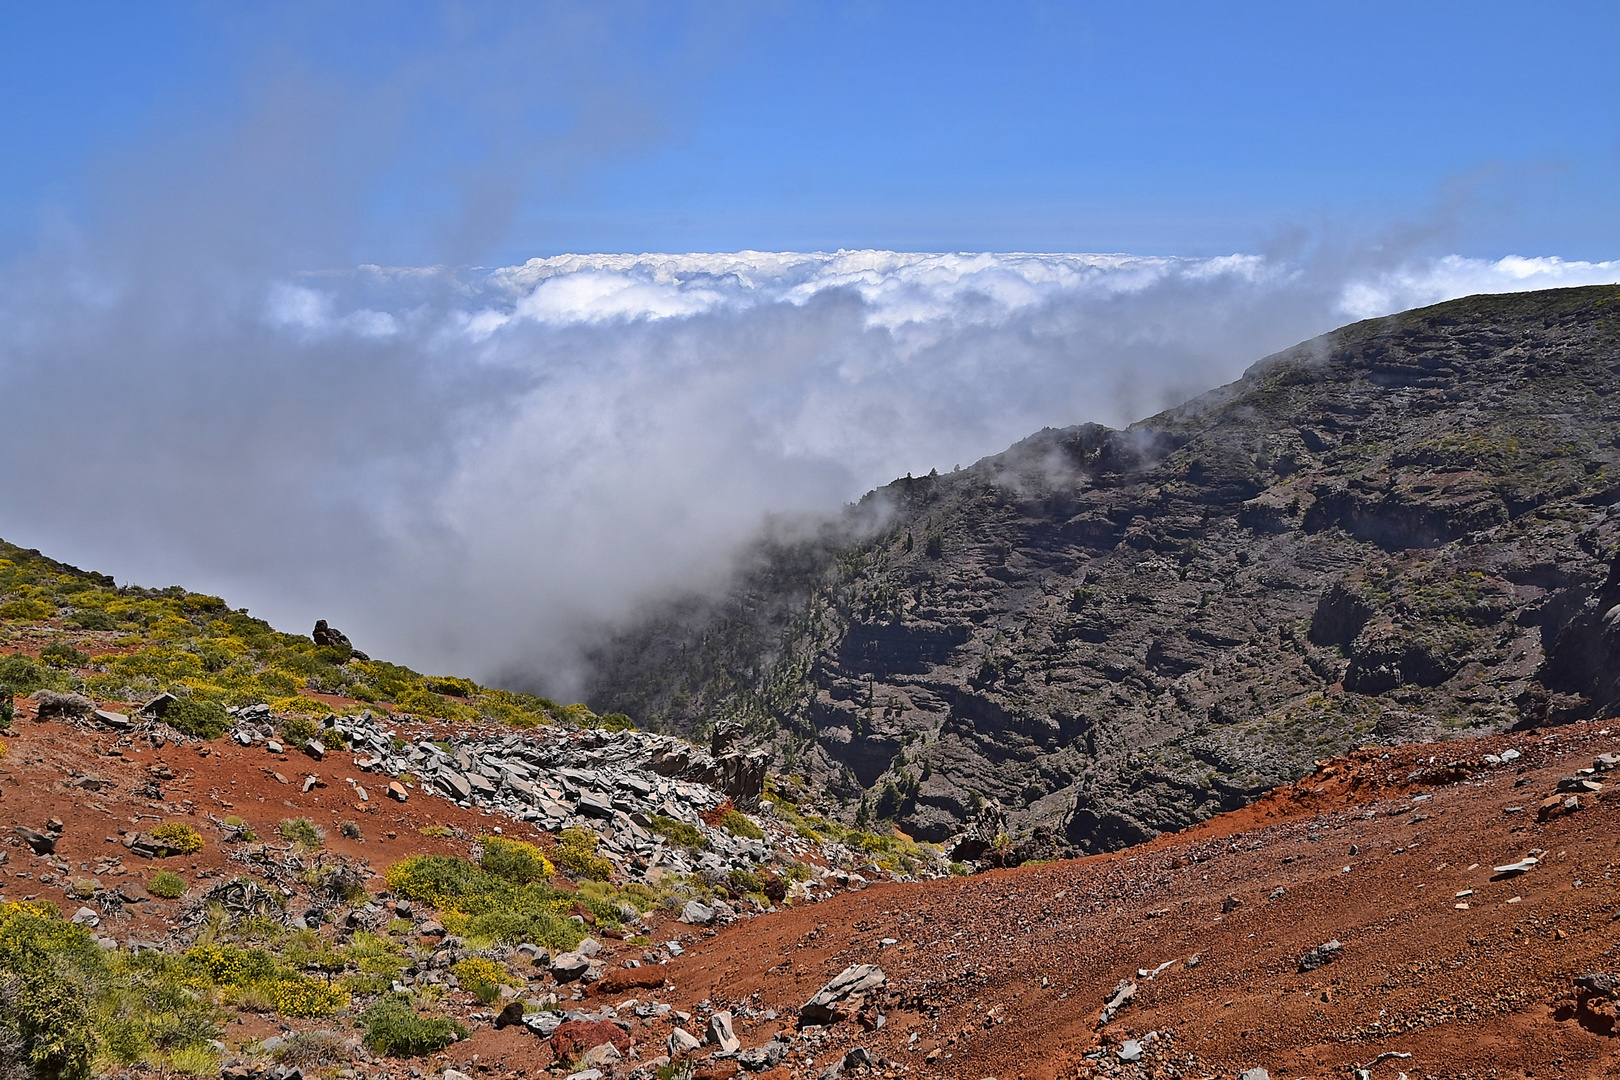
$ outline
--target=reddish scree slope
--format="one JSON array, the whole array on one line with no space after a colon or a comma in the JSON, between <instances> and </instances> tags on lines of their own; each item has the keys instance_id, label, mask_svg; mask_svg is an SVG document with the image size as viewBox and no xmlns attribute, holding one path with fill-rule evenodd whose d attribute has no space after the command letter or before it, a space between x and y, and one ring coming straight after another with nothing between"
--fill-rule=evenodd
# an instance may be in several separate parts
<instances>
[{"instance_id":1,"label":"reddish scree slope","mask_svg":"<svg viewBox=\"0 0 1620 1080\"><path fill-rule=\"evenodd\" d=\"M1380 1064L1374 1076L1595 1076L1620 1074L1613 1040L1595 1031L1602 1018L1557 1011L1578 973L1618 967L1615 886L1620 790L1606 791L1569 816L1538 824L1536 806L1565 777L1620 742L1594 723L1556 732L1358 752L1248 808L1126 852L927 884L889 885L730 927L668 967L677 1003L748 997L787 1016L847 963L878 962L903 1000L878 1032L846 1031L815 1056L826 1062L834 1046L867 1045L927 1076L1045 1078L1093 1075L1085 1050L1171 1029L1177 1076L1228 1075L1259 1065L1276 1077L1342 1076L1386 1050L1412 1054ZM1124 977L1136 978L1141 993L1107 1030L1096 1028L1103 1001ZM1344 943L1338 960L1313 972L1298 973L1300 955L1332 938ZM1492 867L1516 861L1543 848L1543 866L1521 876L1493 881ZM1479 759L1512 745L1524 753L1513 765L1486 769ZM1135 974L1173 962L1149 982ZM764 1040L765 1028L744 1035L745 1044Z\"/></svg>"},{"instance_id":2,"label":"reddish scree slope","mask_svg":"<svg viewBox=\"0 0 1620 1080\"><path fill-rule=\"evenodd\" d=\"M921 1076L1050 1078L1094 1075L1084 1052L1153 1031L1174 1033L1147 1068L1111 1066L1121 1076L1229 1076L1257 1064L1276 1077L1338 1076L1388 1050L1414 1055L1380 1064L1374 1076L1620 1076L1603 1017L1567 1008L1576 974L1620 968L1613 873L1620 860L1620 781L1573 814L1538 824L1536 804L1598 753L1620 749L1620 738L1595 722L1552 732L1360 752L1243 810L1126 852L933 883L881 885L707 932L666 923L655 939L687 935L688 954L663 968L664 988L613 991L614 975L591 992L594 1000L657 999L692 1012L745 1003L783 1019L737 1025L745 1046L765 1042L828 979L850 963L880 963L894 992L881 1030L841 1024L820 1042L798 1041L790 1061L767 1077L815 1076L848 1046L863 1045ZM120 854L139 880L151 869L108 840L136 814L237 813L262 830L295 813L329 826L329 848L368 858L377 870L412 852L457 848L419 835L417 826L442 820L475 835L495 820L433 798L357 803L343 777L376 781L341 765L271 759L230 746L124 750L115 758L111 741L31 720L14 734L0 766L0 813L12 824L66 823L59 849L78 869L95 874L102 855ZM483 1027L428 1067L477 1064L476 1071L525 1075L551 1062L549 1048L522 1030ZM160 758L176 773L160 804L140 805L80 786L84 777L142 775ZM14 849L0 885L9 900L36 894L70 908L58 885L42 885L25 849ZM1170 961L1110 1026L1098 1031L1097 1013L1117 982ZM214 842L197 857L166 861L191 876L237 873ZM165 904L149 902L118 935L162 937ZM1299 974L1298 957L1331 938L1344 943L1336 962ZM1542 849L1542 866L1520 877L1494 881L1491 869ZM667 1023L636 1030L640 1057L659 1054ZM1512 746L1524 754L1509 766L1485 767L1482 756ZM364 842L344 839L332 825L341 818L360 822ZM328 783L303 796L298 781L313 771ZM127 871L100 874L109 885Z\"/></svg>"}]
</instances>

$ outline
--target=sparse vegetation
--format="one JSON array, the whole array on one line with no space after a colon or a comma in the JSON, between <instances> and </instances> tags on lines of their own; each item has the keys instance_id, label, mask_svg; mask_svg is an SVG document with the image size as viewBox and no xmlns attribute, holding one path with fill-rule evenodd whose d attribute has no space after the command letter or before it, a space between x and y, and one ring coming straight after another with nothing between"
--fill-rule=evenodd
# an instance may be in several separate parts
<instances>
[{"instance_id":1,"label":"sparse vegetation","mask_svg":"<svg viewBox=\"0 0 1620 1080\"><path fill-rule=\"evenodd\" d=\"M171 871L162 870L153 874L147 883L147 889L152 895L165 899L175 899L183 895L186 889L185 880L179 875Z\"/></svg>"},{"instance_id":2,"label":"sparse vegetation","mask_svg":"<svg viewBox=\"0 0 1620 1080\"><path fill-rule=\"evenodd\" d=\"M393 995L379 1001L360 1014L357 1023L363 1029L366 1046L376 1053L393 1057L417 1057L436 1052L467 1036L469 1031L460 1023L443 1017L425 1017L418 1015L407 995Z\"/></svg>"},{"instance_id":3,"label":"sparse vegetation","mask_svg":"<svg viewBox=\"0 0 1620 1080\"><path fill-rule=\"evenodd\" d=\"M325 840L324 831L307 817L283 819L277 826L277 831L281 838L296 845L302 849L312 851L322 846Z\"/></svg>"},{"instance_id":4,"label":"sparse vegetation","mask_svg":"<svg viewBox=\"0 0 1620 1080\"><path fill-rule=\"evenodd\" d=\"M727 811L721 819L720 826L734 835L748 839L759 840L764 839L764 834L760 827L740 811L733 809Z\"/></svg>"},{"instance_id":5,"label":"sparse vegetation","mask_svg":"<svg viewBox=\"0 0 1620 1080\"><path fill-rule=\"evenodd\" d=\"M166 822L150 830L152 837L160 841L169 848L181 854L193 854L203 849L204 840L200 832L190 825L180 822Z\"/></svg>"},{"instance_id":6,"label":"sparse vegetation","mask_svg":"<svg viewBox=\"0 0 1620 1080\"><path fill-rule=\"evenodd\" d=\"M573 827L565 829L559 834L556 861L558 866L577 879L608 881L611 877L613 868L610 862L595 853L599 841L595 833L582 828Z\"/></svg>"}]
</instances>

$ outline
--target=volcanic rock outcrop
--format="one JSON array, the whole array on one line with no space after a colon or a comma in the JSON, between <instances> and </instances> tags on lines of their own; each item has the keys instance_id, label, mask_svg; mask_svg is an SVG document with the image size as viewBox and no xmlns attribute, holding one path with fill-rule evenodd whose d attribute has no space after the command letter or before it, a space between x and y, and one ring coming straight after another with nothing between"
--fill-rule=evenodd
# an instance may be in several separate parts
<instances>
[{"instance_id":1,"label":"volcanic rock outcrop","mask_svg":"<svg viewBox=\"0 0 1620 1080\"><path fill-rule=\"evenodd\" d=\"M1090 425L1042 432L965 470L901 480L871 494L812 539L778 538L759 544L722 601L693 598L670 605L598 651L592 705L692 733L717 714L739 718L777 743L787 767L842 801L844 814L894 822L917 838L940 841L961 833L991 801L1006 807L1015 834L1046 824L1079 850L1113 849L1232 808L1352 747L1612 714L1620 701L1620 585L1612 566L1620 518L1620 287L1469 298L1348 327L1258 362L1238 381L1121 431Z\"/></svg>"}]
</instances>

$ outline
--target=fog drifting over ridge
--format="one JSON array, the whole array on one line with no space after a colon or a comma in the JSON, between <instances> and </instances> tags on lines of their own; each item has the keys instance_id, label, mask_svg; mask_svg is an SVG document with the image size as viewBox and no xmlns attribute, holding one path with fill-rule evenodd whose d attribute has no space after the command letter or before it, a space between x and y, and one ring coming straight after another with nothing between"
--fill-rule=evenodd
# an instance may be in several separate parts
<instances>
[{"instance_id":1,"label":"fog drifting over ridge","mask_svg":"<svg viewBox=\"0 0 1620 1080\"><path fill-rule=\"evenodd\" d=\"M893 477L967 464L1045 426L1130 422L1233 378L1257 358L1349 321L1467 294L1620 281L1620 264L1537 258L1408 260L1047 254L926 254L852 252L561 256L498 269L376 268L295 274L132 272L71 259L28 261L0 279L0 454L0 536L132 581L215 590L293 632L328 617L374 656L569 694L580 644L652 598L722 582L730 557L773 514L824 514Z\"/></svg>"}]
</instances>

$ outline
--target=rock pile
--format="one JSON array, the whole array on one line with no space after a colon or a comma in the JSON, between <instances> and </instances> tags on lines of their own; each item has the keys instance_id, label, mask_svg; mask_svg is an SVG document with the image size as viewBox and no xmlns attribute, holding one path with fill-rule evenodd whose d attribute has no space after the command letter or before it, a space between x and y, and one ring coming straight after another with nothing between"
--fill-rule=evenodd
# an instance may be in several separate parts
<instances>
[{"instance_id":1,"label":"rock pile","mask_svg":"<svg viewBox=\"0 0 1620 1080\"><path fill-rule=\"evenodd\" d=\"M736 870L747 871L815 851L824 862L859 864L861 873L819 870L809 882L794 882L794 899L822 899L835 886L858 888L885 873L868 858L835 844L814 845L775 829L759 840L740 836L705 821L728 802L757 805L769 758L761 751L741 752L734 732L715 739L719 757L672 736L634 731L539 729L523 732L479 734L455 741L405 740L385 724L390 718L366 712L353 716L328 715L319 726L342 735L356 768L386 777L385 793L403 803L413 792L441 796L463 807L490 810L555 832L580 827L598 836L597 854L609 860L625 880L653 881L663 876L701 874L718 883ZM333 754L318 737L304 747L282 746L268 706L256 705L233 710L232 740L245 747L261 745L274 754L301 750L322 759ZM736 917L729 905L703 906L687 922L703 925ZM702 836L703 847L687 846L657 831L674 821Z\"/></svg>"}]
</instances>

